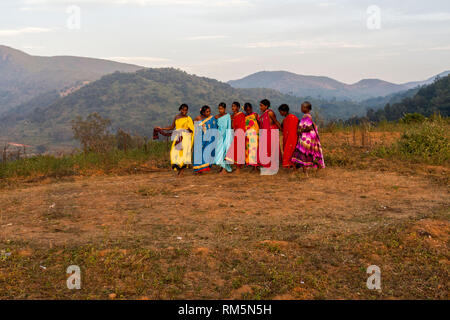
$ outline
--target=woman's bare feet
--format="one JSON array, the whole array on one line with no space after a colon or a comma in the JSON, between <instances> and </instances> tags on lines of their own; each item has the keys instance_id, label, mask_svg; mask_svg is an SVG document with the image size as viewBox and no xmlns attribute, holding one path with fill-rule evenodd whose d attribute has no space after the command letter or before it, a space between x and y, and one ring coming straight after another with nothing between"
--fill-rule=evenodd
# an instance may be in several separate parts
<instances>
[{"instance_id":1,"label":"woman's bare feet","mask_svg":"<svg viewBox=\"0 0 450 320\"><path fill-rule=\"evenodd\" d=\"M309 176L309 171L308 173L309 170L305 167L303 167L303 172L305 177L308 178Z\"/></svg>"}]
</instances>

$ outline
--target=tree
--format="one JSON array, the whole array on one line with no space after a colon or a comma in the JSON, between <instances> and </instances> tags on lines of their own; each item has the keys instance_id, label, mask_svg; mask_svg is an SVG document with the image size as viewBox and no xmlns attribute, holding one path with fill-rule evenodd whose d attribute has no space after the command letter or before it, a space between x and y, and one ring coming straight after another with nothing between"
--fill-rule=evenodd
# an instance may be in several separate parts
<instances>
[{"instance_id":1,"label":"tree","mask_svg":"<svg viewBox=\"0 0 450 320\"><path fill-rule=\"evenodd\" d=\"M105 152L111 149L112 145L113 147L114 137L110 133L109 129L111 122L109 119L103 118L97 113L91 113L85 120L81 117L77 117L76 120L72 120L72 129L74 133L74 138L80 142L82 146L85 153L92 151L97 152Z\"/></svg>"}]
</instances>

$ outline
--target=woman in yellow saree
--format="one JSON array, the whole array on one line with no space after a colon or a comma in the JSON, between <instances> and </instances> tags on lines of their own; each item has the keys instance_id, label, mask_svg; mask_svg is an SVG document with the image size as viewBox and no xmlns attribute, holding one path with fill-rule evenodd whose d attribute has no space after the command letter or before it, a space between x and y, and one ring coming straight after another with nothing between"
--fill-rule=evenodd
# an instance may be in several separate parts
<instances>
[{"instance_id":1,"label":"woman in yellow saree","mask_svg":"<svg viewBox=\"0 0 450 320\"><path fill-rule=\"evenodd\" d=\"M246 113L245 121L246 141L246 165L251 166L255 169L259 164L259 118L258 114L253 112L252 106L249 102L244 104L244 109Z\"/></svg>"},{"instance_id":2,"label":"woman in yellow saree","mask_svg":"<svg viewBox=\"0 0 450 320\"><path fill-rule=\"evenodd\" d=\"M172 139L173 141L170 154L171 163L172 169L178 172L178 175L181 175L183 171L192 161L192 148L194 136L194 125L192 119L187 115L188 111L188 107L186 104L182 104L179 109L180 113L175 118L171 126L166 128L155 128L161 130L174 130L172 134Z\"/></svg>"}]
</instances>

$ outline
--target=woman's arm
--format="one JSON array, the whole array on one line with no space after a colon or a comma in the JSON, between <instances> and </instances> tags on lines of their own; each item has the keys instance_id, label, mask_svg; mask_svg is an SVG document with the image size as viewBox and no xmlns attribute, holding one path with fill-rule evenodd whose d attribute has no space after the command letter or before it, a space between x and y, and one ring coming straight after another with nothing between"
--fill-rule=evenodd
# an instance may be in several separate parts
<instances>
[{"instance_id":1,"label":"woman's arm","mask_svg":"<svg viewBox=\"0 0 450 320\"><path fill-rule=\"evenodd\" d=\"M314 130L314 126L310 125L312 126L310 126L299 128L299 131L300 133L313 131Z\"/></svg>"},{"instance_id":2,"label":"woman's arm","mask_svg":"<svg viewBox=\"0 0 450 320\"><path fill-rule=\"evenodd\" d=\"M275 113L271 110L270 112L269 110L269 116L272 120L274 124L278 127L279 130L282 130L282 128L279 122L277 121Z\"/></svg>"},{"instance_id":3,"label":"woman's arm","mask_svg":"<svg viewBox=\"0 0 450 320\"><path fill-rule=\"evenodd\" d=\"M171 126L163 128L161 127L157 127L156 129L164 130L165 131L170 131L175 129L175 125L176 117L175 117Z\"/></svg>"}]
</instances>

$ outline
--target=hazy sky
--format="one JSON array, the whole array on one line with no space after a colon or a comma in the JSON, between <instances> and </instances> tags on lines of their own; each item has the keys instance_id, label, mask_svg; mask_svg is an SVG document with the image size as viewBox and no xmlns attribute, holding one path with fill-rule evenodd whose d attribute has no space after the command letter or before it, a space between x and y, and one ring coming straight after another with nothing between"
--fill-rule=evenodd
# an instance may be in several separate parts
<instances>
[{"instance_id":1,"label":"hazy sky","mask_svg":"<svg viewBox=\"0 0 450 320\"><path fill-rule=\"evenodd\" d=\"M260 70L285 70L302 74L328 76L347 83L352 83L364 78L379 78L397 83L425 79L450 68L450 0L332 0L326 1L290 0L33 0L0 0L0 43L37 55L72 55L105 58L152 67L173 66L188 72L225 81L239 78ZM70 5L76 5L80 10L79 20L76 7ZM378 20L377 7L380 11Z\"/></svg>"}]
</instances>

